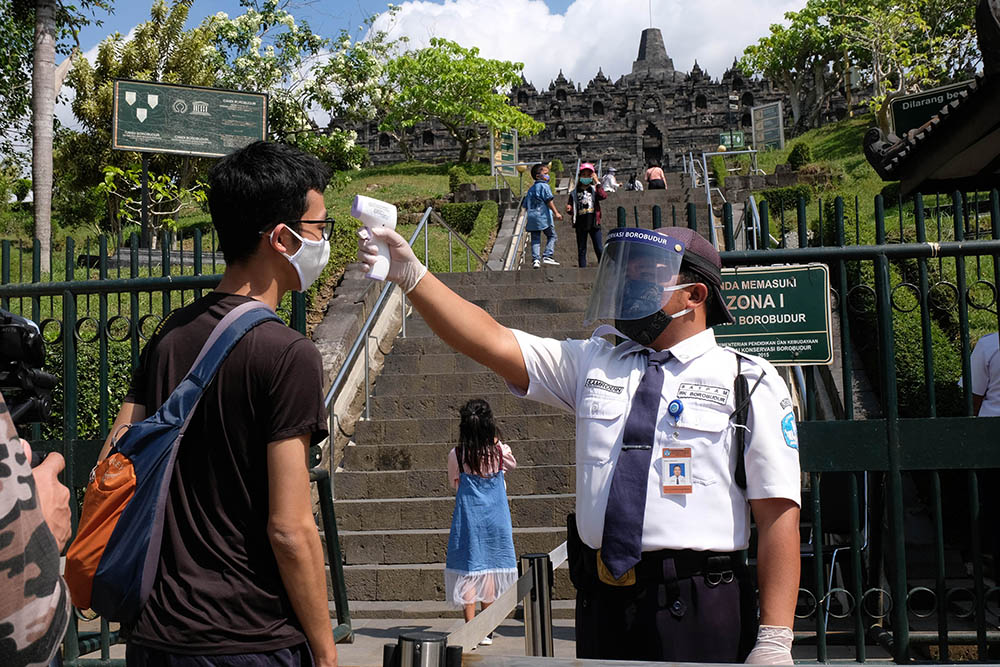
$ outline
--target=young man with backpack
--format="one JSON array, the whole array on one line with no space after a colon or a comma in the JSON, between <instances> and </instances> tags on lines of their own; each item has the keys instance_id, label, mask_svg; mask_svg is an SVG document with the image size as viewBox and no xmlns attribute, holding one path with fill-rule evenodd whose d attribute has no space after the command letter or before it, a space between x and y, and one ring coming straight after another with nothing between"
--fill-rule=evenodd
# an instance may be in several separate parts
<instances>
[{"instance_id":1,"label":"young man with backpack","mask_svg":"<svg viewBox=\"0 0 1000 667\"><path fill-rule=\"evenodd\" d=\"M327 419L322 398L322 359L312 341L278 321L265 321L240 339L206 388L181 443L168 492L161 549L152 590L128 634L127 661L130 666L265 665L332 667L337 663L325 585L324 558L312 510L307 455L309 447L327 436ZM167 316L145 348L111 434L154 413L183 379L216 324L235 307L256 299L274 311L288 290L306 291L327 264L333 221L327 217L323 196L330 171L316 158L282 143L256 142L221 159L210 174L209 206L227 266L216 290ZM110 436L100 456L108 456Z\"/></svg>"}]
</instances>

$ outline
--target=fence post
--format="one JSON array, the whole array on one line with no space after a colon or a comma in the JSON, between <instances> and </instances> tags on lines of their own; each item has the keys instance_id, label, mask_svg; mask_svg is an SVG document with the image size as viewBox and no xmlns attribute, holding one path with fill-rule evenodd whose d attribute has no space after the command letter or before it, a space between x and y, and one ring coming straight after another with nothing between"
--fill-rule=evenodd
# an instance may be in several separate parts
<instances>
[{"instance_id":1,"label":"fence post","mask_svg":"<svg viewBox=\"0 0 1000 667\"><path fill-rule=\"evenodd\" d=\"M725 250L730 251L735 250L735 242L733 230L733 218L732 203L726 202L723 206L724 243L725 245Z\"/></svg>"},{"instance_id":2,"label":"fence post","mask_svg":"<svg viewBox=\"0 0 1000 667\"><path fill-rule=\"evenodd\" d=\"M623 228L627 227L627 216L626 209L622 206L618 206L616 211L617 217L617 228Z\"/></svg>"},{"instance_id":3,"label":"fence post","mask_svg":"<svg viewBox=\"0 0 1000 667\"><path fill-rule=\"evenodd\" d=\"M893 603L892 612L892 645L894 660L898 663L908 662L909 637L906 578L905 545L903 522L904 511L903 507L900 459L900 442L893 323L893 313L888 258L883 254L876 257L875 265L876 313L877 313L881 384L884 393L883 408L886 425L886 442L888 467L886 488L889 531L889 552L893 569L890 575L890 586ZM882 195L875 196L876 235L882 245L885 241L885 215Z\"/></svg>"},{"instance_id":4,"label":"fence post","mask_svg":"<svg viewBox=\"0 0 1000 667\"><path fill-rule=\"evenodd\" d=\"M519 574L531 571L533 584L530 594L524 598L525 650L527 656L546 657L554 657L551 606L551 591L553 572L549 555L544 553L522 554L519 564Z\"/></svg>"},{"instance_id":5,"label":"fence post","mask_svg":"<svg viewBox=\"0 0 1000 667\"><path fill-rule=\"evenodd\" d=\"M687 215L688 227L693 230L697 231L697 219L696 204L688 202L687 207Z\"/></svg>"},{"instance_id":6,"label":"fence post","mask_svg":"<svg viewBox=\"0 0 1000 667\"><path fill-rule=\"evenodd\" d=\"M652 229L659 229L662 225L662 211L660 205L654 205L652 209Z\"/></svg>"}]
</instances>

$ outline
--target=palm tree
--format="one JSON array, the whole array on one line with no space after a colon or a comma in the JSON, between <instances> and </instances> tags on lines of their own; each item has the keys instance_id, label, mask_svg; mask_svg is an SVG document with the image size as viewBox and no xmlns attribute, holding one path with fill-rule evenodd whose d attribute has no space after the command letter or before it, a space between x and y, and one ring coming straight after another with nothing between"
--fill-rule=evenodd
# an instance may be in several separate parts
<instances>
[{"instance_id":1,"label":"palm tree","mask_svg":"<svg viewBox=\"0 0 1000 667\"><path fill-rule=\"evenodd\" d=\"M55 91L56 0L35 0L35 39L32 81L33 140L32 157L32 174L34 205L34 236L39 240L41 247L42 272L51 273L50 259L51 237L51 204L53 184L53 147Z\"/></svg>"}]
</instances>

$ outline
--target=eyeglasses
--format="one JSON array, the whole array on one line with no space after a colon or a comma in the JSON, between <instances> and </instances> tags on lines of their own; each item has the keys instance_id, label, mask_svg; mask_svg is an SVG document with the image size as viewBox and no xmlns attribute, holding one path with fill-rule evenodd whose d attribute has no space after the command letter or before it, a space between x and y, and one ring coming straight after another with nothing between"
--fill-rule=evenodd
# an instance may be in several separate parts
<instances>
[{"instance_id":1,"label":"eyeglasses","mask_svg":"<svg viewBox=\"0 0 1000 667\"><path fill-rule=\"evenodd\" d=\"M331 217L321 220L299 220L279 222L269 226L258 233L262 235L269 232L279 224L284 224L289 227L300 224L323 224L322 239L327 242L331 237L334 229L335 220Z\"/></svg>"}]
</instances>

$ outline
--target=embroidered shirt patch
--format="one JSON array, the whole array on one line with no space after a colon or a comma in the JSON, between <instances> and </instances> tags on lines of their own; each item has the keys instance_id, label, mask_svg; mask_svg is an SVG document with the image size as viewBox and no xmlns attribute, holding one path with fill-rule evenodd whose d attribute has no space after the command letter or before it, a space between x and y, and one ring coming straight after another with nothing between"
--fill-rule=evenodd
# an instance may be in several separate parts
<instances>
[{"instance_id":1,"label":"embroidered shirt patch","mask_svg":"<svg viewBox=\"0 0 1000 667\"><path fill-rule=\"evenodd\" d=\"M726 388L694 383L681 383L678 389L677 398L686 398L704 400L723 405L727 403L731 389Z\"/></svg>"}]
</instances>

